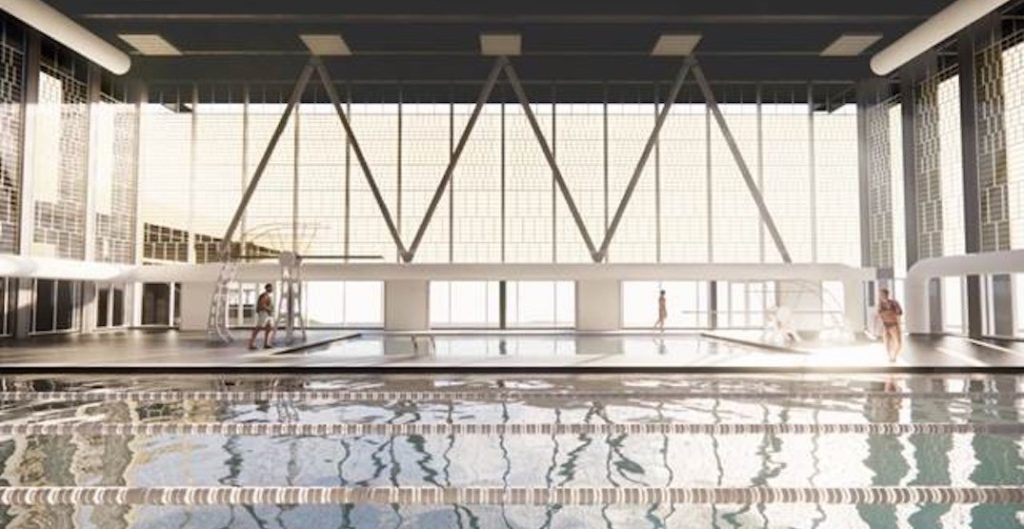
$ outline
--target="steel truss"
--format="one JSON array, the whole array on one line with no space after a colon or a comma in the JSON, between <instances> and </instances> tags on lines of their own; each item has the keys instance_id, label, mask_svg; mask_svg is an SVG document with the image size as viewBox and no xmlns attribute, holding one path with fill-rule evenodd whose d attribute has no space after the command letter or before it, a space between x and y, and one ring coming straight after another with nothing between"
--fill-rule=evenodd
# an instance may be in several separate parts
<instances>
[{"instance_id":1,"label":"steel truss","mask_svg":"<svg viewBox=\"0 0 1024 529\"><path fill-rule=\"evenodd\" d=\"M500 74L504 73L526 117L549 166L558 189L594 262L606 261L608 251L664 124L687 76L692 73L739 169L761 218L784 262L791 263L792 259L771 214L714 96L713 92L695 56L686 57L657 116L655 123L600 245L595 245L547 140L531 108L529 100L515 69L506 56L497 58L478 96L472 114L460 136L424 216L409 246L405 246L393 216L383 198L368 162L354 133L340 98L327 70L318 57L311 58L300 74L285 109L222 240L222 261L230 261L231 242L280 138L313 73L317 74L338 116L383 219L403 261L412 262L442 198L450 185L453 174L483 108L487 103Z\"/></svg>"}]
</instances>

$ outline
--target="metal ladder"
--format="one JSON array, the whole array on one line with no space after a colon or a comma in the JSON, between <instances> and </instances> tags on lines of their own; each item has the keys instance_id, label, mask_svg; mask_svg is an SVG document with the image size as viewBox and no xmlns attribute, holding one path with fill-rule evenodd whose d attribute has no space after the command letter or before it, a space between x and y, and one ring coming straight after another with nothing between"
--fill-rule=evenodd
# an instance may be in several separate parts
<instances>
[{"instance_id":1,"label":"metal ladder","mask_svg":"<svg viewBox=\"0 0 1024 529\"><path fill-rule=\"evenodd\" d=\"M228 328L228 298L230 291L230 286L235 282L238 269L238 262L229 259L223 263L218 276L211 299L208 316L207 333L209 341L218 341L225 344L231 343L234 339Z\"/></svg>"}]
</instances>

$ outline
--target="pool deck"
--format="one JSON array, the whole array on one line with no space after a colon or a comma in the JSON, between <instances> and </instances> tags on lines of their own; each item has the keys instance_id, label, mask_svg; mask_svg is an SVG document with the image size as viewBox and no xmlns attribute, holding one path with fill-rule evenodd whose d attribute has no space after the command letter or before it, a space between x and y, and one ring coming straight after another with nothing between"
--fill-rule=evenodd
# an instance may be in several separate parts
<instances>
[{"instance_id":1,"label":"pool deck","mask_svg":"<svg viewBox=\"0 0 1024 529\"><path fill-rule=\"evenodd\" d=\"M565 332L502 333L488 332L422 334L317 330L310 332L308 342L289 347L252 351L245 347L247 336L240 332L232 345L209 344L203 332L133 330L101 334L39 337L27 341L0 343L0 372L211 372L236 371L403 372L678 372L682 373L835 372L909 373L924 372L1024 372L1024 343L951 337L908 337L904 353L895 364L888 363L881 343L864 341L847 344L827 344L808 341L784 348L763 346L755 332L657 334L638 332L592 334Z\"/></svg>"}]
</instances>

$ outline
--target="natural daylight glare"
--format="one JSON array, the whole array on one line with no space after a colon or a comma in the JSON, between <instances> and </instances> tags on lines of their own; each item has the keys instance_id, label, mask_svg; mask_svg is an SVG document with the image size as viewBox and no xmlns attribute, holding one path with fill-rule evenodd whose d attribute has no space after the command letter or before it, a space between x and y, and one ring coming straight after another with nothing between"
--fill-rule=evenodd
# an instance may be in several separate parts
<instances>
[{"instance_id":1,"label":"natural daylight glare","mask_svg":"<svg viewBox=\"0 0 1024 529\"><path fill-rule=\"evenodd\" d=\"M826 529L1024 529L1024 0L777 0L434 2L0 0L0 529L379 529Z\"/></svg>"}]
</instances>

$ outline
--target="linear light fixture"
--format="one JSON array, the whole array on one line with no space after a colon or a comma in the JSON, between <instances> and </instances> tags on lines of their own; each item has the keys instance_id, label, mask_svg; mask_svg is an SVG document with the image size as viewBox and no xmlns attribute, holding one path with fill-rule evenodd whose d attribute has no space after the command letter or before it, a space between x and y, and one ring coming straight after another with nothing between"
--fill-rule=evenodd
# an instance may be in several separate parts
<instances>
[{"instance_id":1,"label":"linear light fixture","mask_svg":"<svg viewBox=\"0 0 1024 529\"><path fill-rule=\"evenodd\" d=\"M844 33L829 45L821 51L820 56L827 57L854 57L859 55L882 38L882 34L854 34Z\"/></svg>"},{"instance_id":2,"label":"linear light fixture","mask_svg":"<svg viewBox=\"0 0 1024 529\"><path fill-rule=\"evenodd\" d=\"M352 55L352 52L341 34L301 34L300 38L312 54L318 56L347 56Z\"/></svg>"},{"instance_id":3,"label":"linear light fixture","mask_svg":"<svg viewBox=\"0 0 1024 529\"><path fill-rule=\"evenodd\" d=\"M662 34L654 46L651 52L651 56L686 56L690 55L701 40L702 35L698 34Z\"/></svg>"},{"instance_id":4,"label":"linear light fixture","mask_svg":"<svg viewBox=\"0 0 1024 529\"><path fill-rule=\"evenodd\" d=\"M58 42L72 49L94 63L118 75L124 74L130 69L131 59L127 54L83 27L47 4L39 0L0 0L0 9L19 19L25 23Z\"/></svg>"},{"instance_id":5,"label":"linear light fixture","mask_svg":"<svg viewBox=\"0 0 1024 529\"><path fill-rule=\"evenodd\" d=\"M1005 4L1009 0L958 0L921 24L873 56L870 62L871 70L878 75L887 75L916 57L936 46L964 28Z\"/></svg>"},{"instance_id":6,"label":"linear light fixture","mask_svg":"<svg viewBox=\"0 0 1024 529\"><path fill-rule=\"evenodd\" d=\"M142 55L153 56L178 56L183 55L181 51L160 35L156 34L118 34L118 37L127 43Z\"/></svg>"},{"instance_id":7,"label":"linear light fixture","mask_svg":"<svg viewBox=\"0 0 1024 529\"><path fill-rule=\"evenodd\" d=\"M517 33L480 33L480 40L481 54L487 56L517 56L521 55L521 35Z\"/></svg>"}]
</instances>

